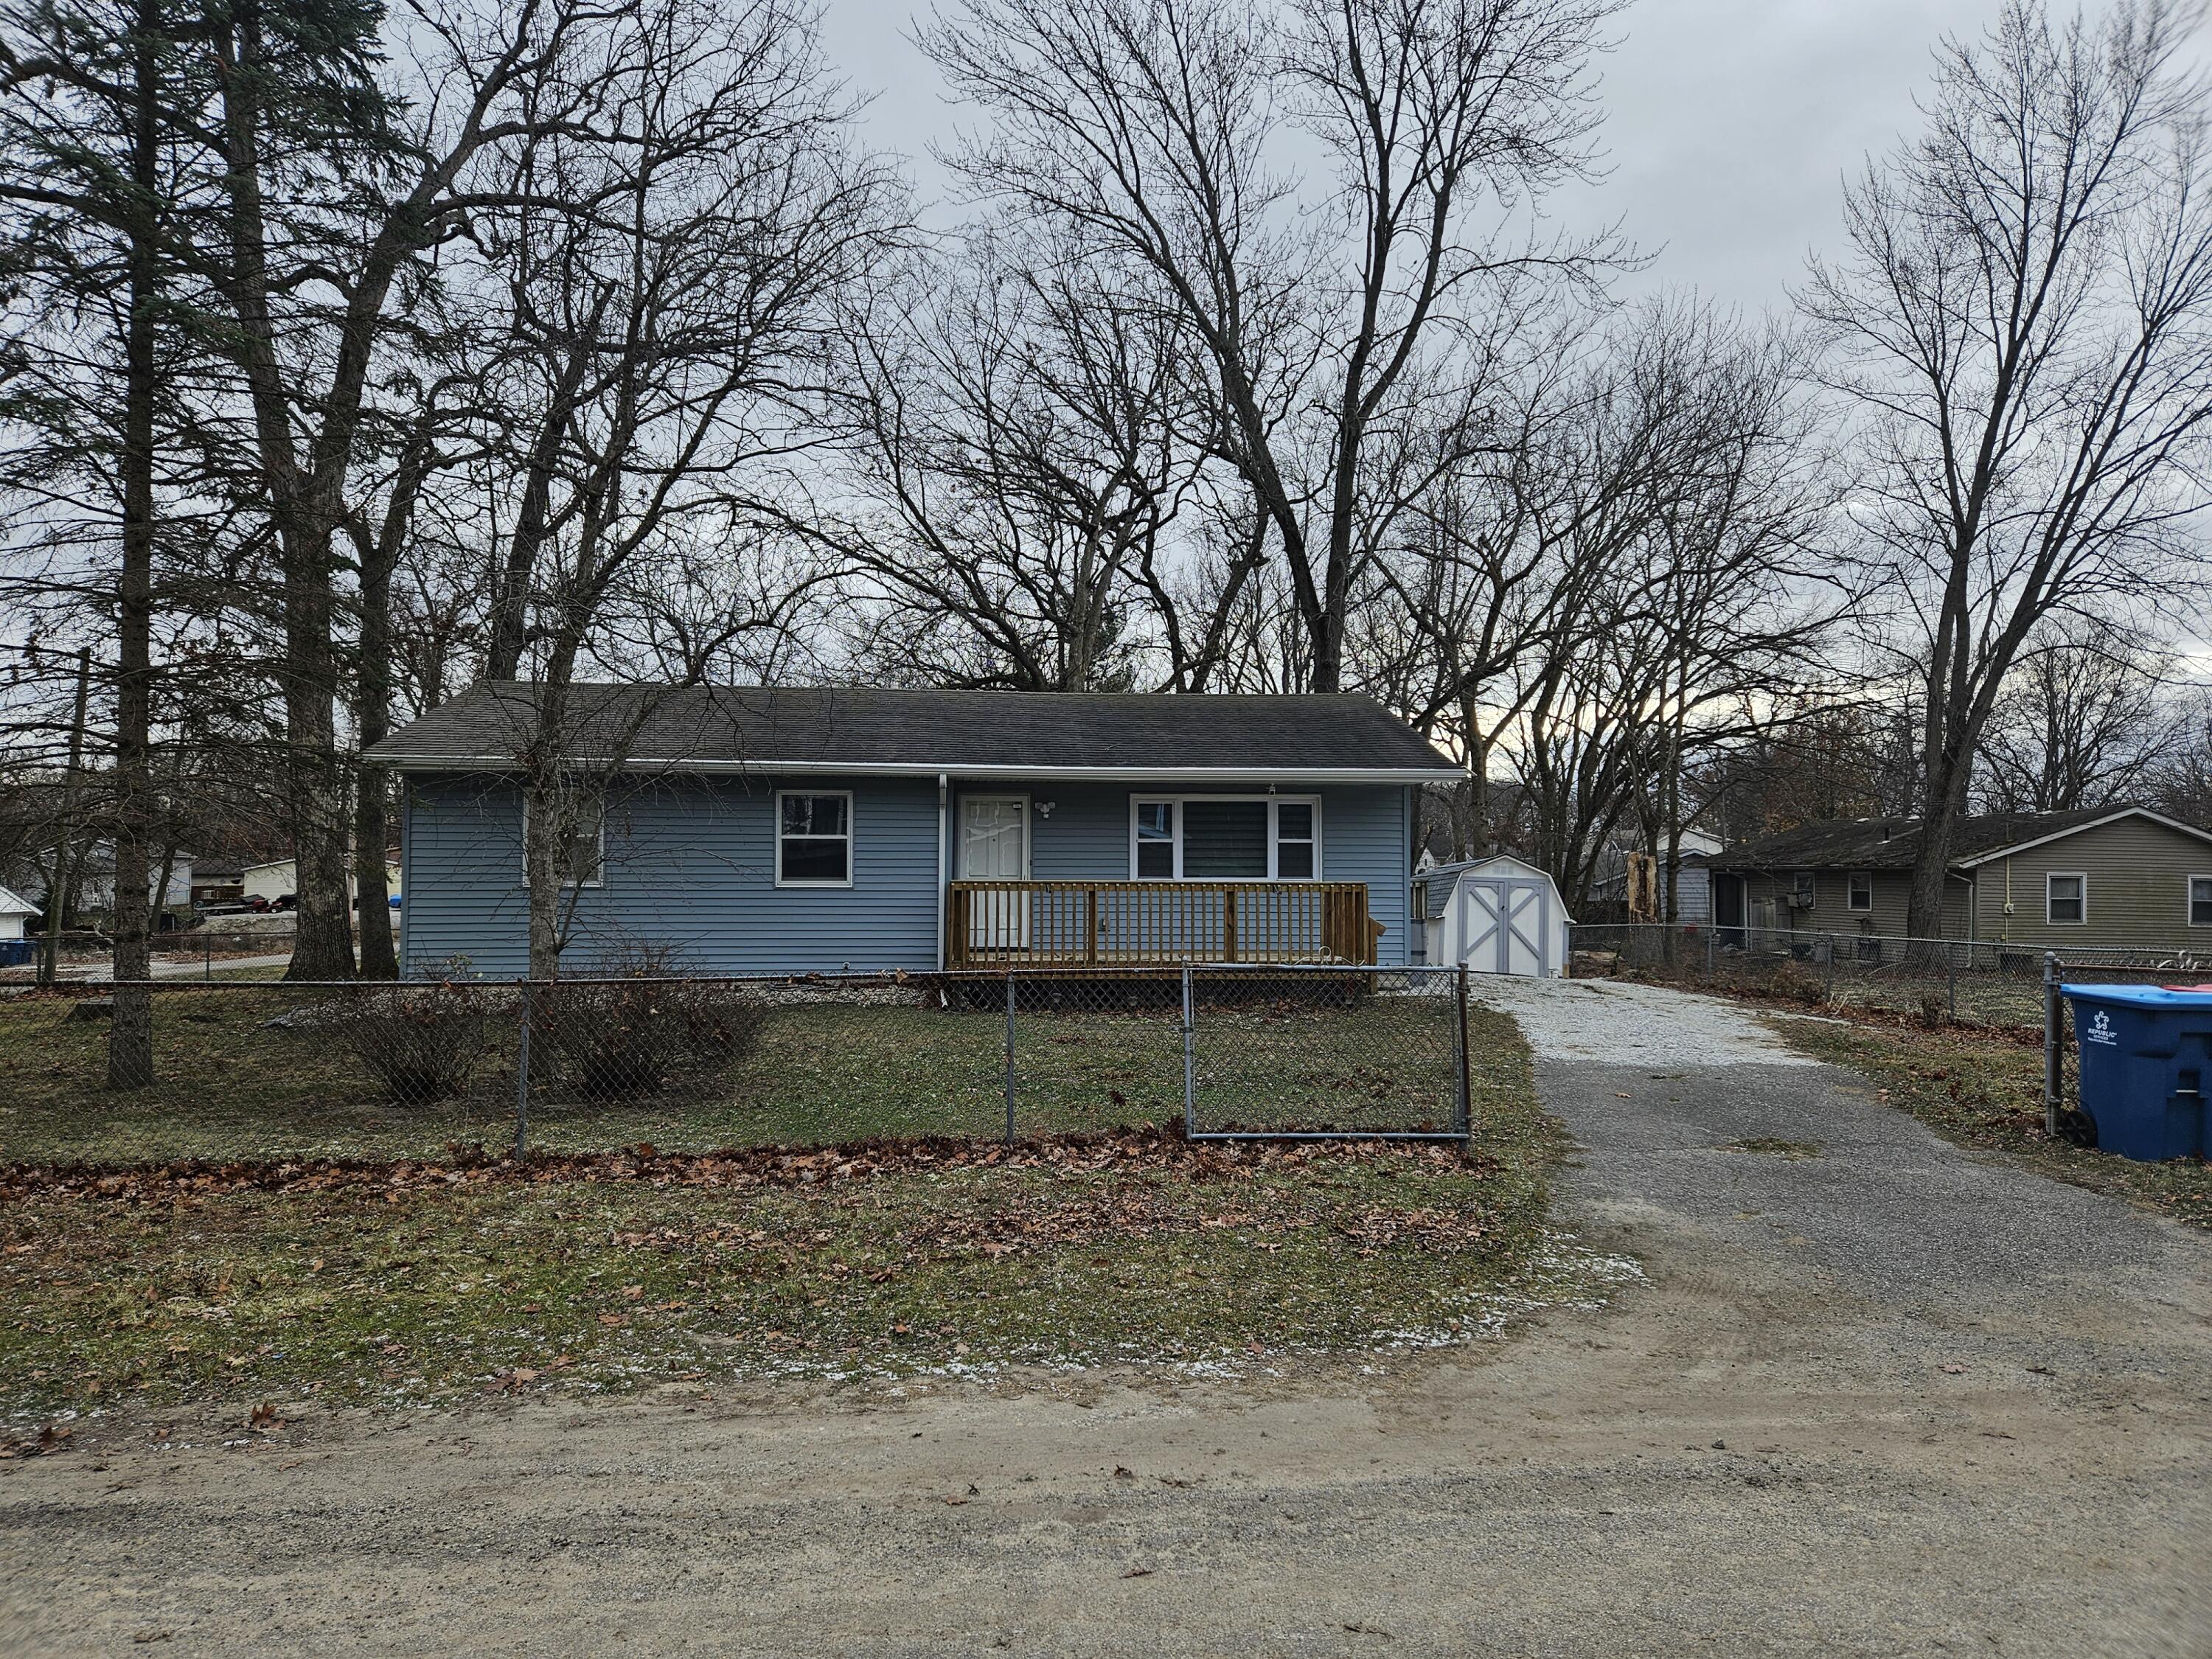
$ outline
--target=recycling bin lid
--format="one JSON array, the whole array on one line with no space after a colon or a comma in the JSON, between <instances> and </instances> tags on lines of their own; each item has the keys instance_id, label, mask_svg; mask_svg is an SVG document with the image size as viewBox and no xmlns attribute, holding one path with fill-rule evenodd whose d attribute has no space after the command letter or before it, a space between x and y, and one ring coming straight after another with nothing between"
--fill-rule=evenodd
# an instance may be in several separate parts
<instances>
[{"instance_id":1,"label":"recycling bin lid","mask_svg":"<svg viewBox=\"0 0 2212 1659\"><path fill-rule=\"evenodd\" d=\"M2084 997L2110 1003L2149 1009L2187 1009L2212 1008L2212 986L2156 986L2136 983L2069 983L2060 985L2061 993L2069 997Z\"/></svg>"}]
</instances>

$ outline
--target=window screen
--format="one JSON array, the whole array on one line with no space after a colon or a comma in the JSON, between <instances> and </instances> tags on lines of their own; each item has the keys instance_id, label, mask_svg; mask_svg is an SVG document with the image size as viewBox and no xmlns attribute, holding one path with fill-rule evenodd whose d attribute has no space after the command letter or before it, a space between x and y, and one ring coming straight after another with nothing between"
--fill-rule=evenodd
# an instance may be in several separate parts
<instances>
[{"instance_id":1,"label":"window screen","mask_svg":"<svg viewBox=\"0 0 2212 1659\"><path fill-rule=\"evenodd\" d=\"M1265 800L1212 801L1192 800L1182 802L1182 875L1186 879L1265 879L1267 876L1268 805Z\"/></svg>"},{"instance_id":2,"label":"window screen","mask_svg":"<svg viewBox=\"0 0 2212 1659\"><path fill-rule=\"evenodd\" d=\"M2189 881L2189 921L2191 926L2212 926L2212 877L2191 877Z\"/></svg>"},{"instance_id":3,"label":"window screen","mask_svg":"<svg viewBox=\"0 0 2212 1659\"><path fill-rule=\"evenodd\" d=\"M1870 912L1873 908L1873 878L1870 872L1859 872L1851 873L1849 878L1849 888L1848 908L1853 912Z\"/></svg>"}]
</instances>

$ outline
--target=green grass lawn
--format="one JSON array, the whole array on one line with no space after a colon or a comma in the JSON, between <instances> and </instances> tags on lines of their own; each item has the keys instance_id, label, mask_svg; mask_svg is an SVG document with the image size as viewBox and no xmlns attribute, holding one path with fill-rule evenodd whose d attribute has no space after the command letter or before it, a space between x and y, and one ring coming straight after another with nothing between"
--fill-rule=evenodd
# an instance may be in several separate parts
<instances>
[{"instance_id":1,"label":"green grass lawn","mask_svg":"<svg viewBox=\"0 0 2212 1659\"><path fill-rule=\"evenodd\" d=\"M1392 1340L1444 1340L1563 1272L1543 1228L1561 1133L1537 1106L1526 1047L1509 1018L1471 1008L1474 1146L1340 1146L1189 1152L1152 1137L1124 1158L1060 1141L1010 1161L741 1189L639 1178L578 1180L533 1165L479 1182L202 1193L173 1184L142 1199L46 1190L33 1181L0 1205L0 1407L21 1415L131 1401L425 1400L495 1389L617 1389L670 1378L863 1374L995 1364L1196 1360L1368 1348ZM64 1023L56 1003L0 1006L0 1062L27 1082L0 1109L0 1157L25 1164L431 1154L455 1139L500 1140L511 1122L495 1102L405 1109L378 1099L351 1060L307 1030L261 1025L297 998L241 1001L166 994L162 1061L179 1082L120 1096L94 1087L103 1028ZM911 1007L814 1006L773 1014L757 1048L712 1089L623 1103L533 1109L533 1141L550 1148L840 1144L874 1136L998 1134L1004 1126L1004 1019ZM1315 1100L1340 1120L1430 1109L1440 1013L1373 1000L1321 1024L1249 1008L1220 1015L1216 1096L1237 1121ZM1038 1012L1018 1020L1024 1134L1180 1121L1182 1048L1172 1018Z\"/></svg>"},{"instance_id":2,"label":"green grass lawn","mask_svg":"<svg viewBox=\"0 0 2212 1659\"><path fill-rule=\"evenodd\" d=\"M2212 1166L2187 1160L2151 1164L2070 1146L2043 1133L2043 1053L2039 1046L1954 1027L1934 1030L1777 1018L1777 1024L1801 1051L1857 1070L1881 1085L1886 1100L1959 1144L2027 1158L2045 1175L2133 1200L2195 1225L2212 1229Z\"/></svg>"},{"instance_id":3,"label":"green grass lawn","mask_svg":"<svg viewBox=\"0 0 2212 1659\"><path fill-rule=\"evenodd\" d=\"M424 1103L398 1102L315 1015L316 994L258 988L163 991L155 1000L156 1084L121 1092L105 1087L106 1024L68 1019L69 1001L40 997L0 1004L0 1074L12 1080L0 1104L0 1161L51 1163L427 1155L459 1140L504 1147L514 1137L516 1091L511 1019L495 1021L494 1041L463 1096ZM606 1149L644 1142L668 1149L848 1141L876 1135L1004 1133L1007 1031L1003 1014L925 1007L918 996L902 1006L828 1003L769 1010L756 1045L738 1060L652 1091L593 1100L551 1077L530 1102L529 1145L550 1150ZM1207 1125L1406 1127L1451 1126L1453 1003L1447 998L1376 996L1334 1008L1235 1007L1201 1014L1196 1058ZM1181 1118L1184 1055L1180 1023L1170 1011L1084 1012L1024 1009L1016 1018L1016 1120L1018 1133L1055 1132ZM1492 1086L1485 1061L1508 1022L1477 1008L1468 1015L1478 1096Z\"/></svg>"}]
</instances>

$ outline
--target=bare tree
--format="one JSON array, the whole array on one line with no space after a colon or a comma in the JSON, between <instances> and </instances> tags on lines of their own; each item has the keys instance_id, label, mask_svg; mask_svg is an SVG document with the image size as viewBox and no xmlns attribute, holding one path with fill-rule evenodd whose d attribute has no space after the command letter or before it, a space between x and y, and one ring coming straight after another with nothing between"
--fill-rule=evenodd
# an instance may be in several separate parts
<instances>
[{"instance_id":1,"label":"bare tree","mask_svg":"<svg viewBox=\"0 0 2212 1659\"><path fill-rule=\"evenodd\" d=\"M1366 566L1425 483L1419 469L1376 465L1372 450L1419 426L1403 405L1413 396L1453 398L1452 336L1461 316L1534 271L1589 271L1604 248L1516 241L1504 227L1555 184L1589 171L1590 58L1616 0L1308 0L1281 9L1198 0L975 0L958 14L940 12L922 39L959 94L994 112L997 128L951 158L978 191L1146 275L1194 343L1217 410L1218 447L1267 523L1306 641L1301 678L1320 691L1344 684L1346 618ZM1331 169L1314 199L1301 199L1289 170L1293 150L1318 144Z\"/></svg>"},{"instance_id":2,"label":"bare tree","mask_svg":"<svg viewBox=\"0 0 2212 1659\"><path fill-rule=\"evenodd\" d=\"M2063 811L2130 800L2148 784L2185 735L2178 709L2170 706L2171 661L2138 640L2091 623L2074 623L2059 629L2017 664L1996 701L1981 745L1975 795L1986 810L2006 811Z\"/></svg>"},{"instance_id":3,"label":"bare tree","mask_svg":"<svg viewBox=\"0 0 2212 1659\"><path fill-rule=\"evenodd\" d=\"M1984 41L1947 43L1928 103L1926 133L1866 173L1845 194L1850 256L1815 270L1803 307L1826 331L1834 384L1852 401L1865 441L1857 527L1925 689L1920 739L1925 797L1908 924L1915 936L1936 935L1954 839L1984 738L2011 672L2056 614L2090 612L2115 622L2186 579L2188 522L2204 503L2208 433L2212 433L2212 210L2203 161L2206 88L2177 61L2187 15L2152 0L2117 4L2101 24L2052 22L2037 0L2012 0Z\"/></svg>"},{"instance_id":4,"label":"bare tree","mask_svg":"<svg viewBox=\"0 0 2212 1659\"><path fill-rule=\"evenodd\" d=\"M735 577L760 547L781 544L805 498L794 469L822 439L832 329L848 295L890 242L899 204L889 175L847 146L847 106L823 74L811 19L776 0L728 9L695 0L643 0L597 21L568 97L588 99L620 143L604 143L597 131L521 132L492 145L481 172L487 198L469 231L481 260L483 405L497 430L477 472L489 599L488 678L531 675L513 745L526 799L531 972L551 976L575 915L574 849L603 817L606 794L653 702L633 698L617 718L580 685L579 671L597 660L678 669L688 682L708 673L740 635L783 628L793 594L767 592Z\"/></svg>"},{"instance_id":5,"label":"bare tree","mask_svg":"<svg viewBox=\"0 0 2212 1659\"><path fill-rule=\"evenodd\" d=\"M854 337L859 470L875 511L839 539L864 601L860 614L876 647L862 655L934 684L1075 690L1127 688L1157 629L1175 656L1182 640L1176 614L1141 615L1159 591L1146 580L1206 456L1191 428L1204 419L1182 377L1187 343L1173 319L1132 282L1036 238L977 232L950 258L931 258L874 306Z\"/></svg>"}]
</instances>

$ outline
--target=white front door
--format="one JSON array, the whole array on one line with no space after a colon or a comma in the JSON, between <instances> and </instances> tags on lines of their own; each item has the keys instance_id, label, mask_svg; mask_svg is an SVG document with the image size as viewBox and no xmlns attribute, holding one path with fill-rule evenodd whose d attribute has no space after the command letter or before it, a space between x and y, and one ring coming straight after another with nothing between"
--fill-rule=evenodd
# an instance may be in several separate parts
<instances>
[{"instance_id":1,"label":"white front door","mask_svg":"<svg viewBox=\"0 0 2212 1659\"><path fill-rule=\"evenodd\" d=\"M1016 882L1026 880L1029 874L1029 801L1026 796L966 796L962 797L957 875L962 881ZM986 891L969 895L970 949L1005 950L1025 947L1029 940L1030 898L1026 893Z\"/></svg>"}]
</instances>

